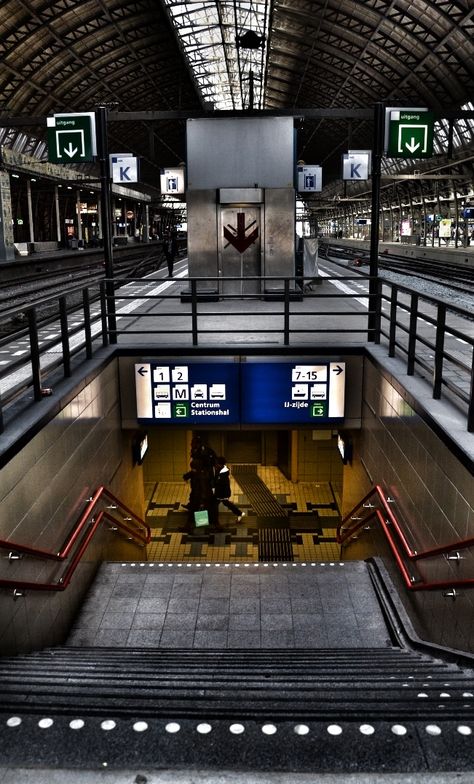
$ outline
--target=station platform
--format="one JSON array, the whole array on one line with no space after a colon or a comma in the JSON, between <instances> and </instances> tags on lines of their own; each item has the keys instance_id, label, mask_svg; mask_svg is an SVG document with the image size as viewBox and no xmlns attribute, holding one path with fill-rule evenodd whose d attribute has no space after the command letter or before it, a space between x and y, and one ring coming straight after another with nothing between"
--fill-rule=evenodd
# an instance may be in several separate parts
<instances>
[{"instance_id":1,"label":"station platform","mask_svg":"<svg viewBox=\"0 0 474 784\"><path fill-rule=\"evenodd\" d=\"M53 493L73 509L81 505L100 474L129 486L130 499L140 495L132 479L131 454L122 450L124 391L119 389L117 366L124 360L134 363L161 355L173 359L250 355L272 359L299 356L363 358L367 362L366 397L365 462L347 468L346 482L357 501L364 494L370 473L412 491L416 467L432 495L450 493L449 514L466 513L470 492L467 477L474 460L474 440L462 411L448 399L433 400L430 378L421 373L409 374L402 356L389 357L385 338L377 345L367 340L367 283L361 278L337 283L323 280L305 297L291 303L290 330L285 334L285 303L262 299L198 303L194 335L192 303L182 301L181 294L188 284L185 259L176 263L176 277L171 281L155 275L146 281L129 283L117 297L117 344L99 347L85 368L79 364L67 380L56 371L50 376L53 393L34 405L18 408L2 436L1 453L7 460L8 490L22 488L21 501L32 495L32 527ZM320 649L327 659L350 645L363 672L377 651L391 650L383 612L359 561L342 561L335 535L342 503L327 481L290 481L272 466L258 466L256 471L285 515L288 547L284 561L262 550L261 531L278 528L275 509L267 517L245 482L239 483L239 465L232 463L232 498L246 514L240 522L223 510L219 529L201 534L187 530L186 504L190 488L183 482L158 476L144 485L144 503L152 537L144 560L125 558L99 568L96 582L83 589L84 604L73 613L55 596L59 616L70 621L66 648L81 659L81 649L98 647L113 657L119 652L145 662L147 648L182 657L195 654L202 659L195 670L205 674L204 655L210 655L216 665L244 642L252 655L295 655ZM316 773L280 770L262 771L268 751L259 723L246 723L248 755L262 753L250 775L244 770L237 774L239 747L229 741L228 724L203 711L198 720L212 725L209 747L200 745L196 720L184 718L175 742L168 737L165 722L178 723L171 710L164 720L146 717L147 731L140 735L131 722L101 708L91 717L74 703L71 716L29 716L23 722L27 743L19 732L13 739L29 764L0 768L1 784L56 781L55 740L59 738L74 764L62 759L60 774L69 782L89 784L93 781L165 784L198 778L208 783L302 784L351 782L351 772L338 773L341 751L328 735L335 722L308 721L310 746L302 751L309 771L324 750L332 759ZM439 715L410 723L407 739L417 738L417 752L404 746L403 757L413 769L404 769L393 737L400 724L364 719L343 723L343 740L353 757L356 783L446 784L454 775L445 768L460 745L457 723L442 719L448 700L438 703L439 690L432 696ZM427 625L440 629L439 618L456 617L452 634L458 634L470 609L461 603L448 607L437 594ZM278 745L285 738L282 767L294 764L296 723L276 721ZM375 729L370 763L383 768L373 775L360 742L367 724ZM426 514L426 538L433 536L434 502ZM71 722L85 720L85 731L77 744ZM222 762L218 773L206 767L207 751ZM22 627L28 635L36 614L31 608ZM229 746L235 758L226 770L224 750ZM384 756L387 748L396 750L389 771ZM34 754L45 760L43 771L34 766ZM108 735L102 725L110 721L118 731ZM106 734L109 742L107 758L100 747ZM331 577L337 572L345 575L335 588ZM441 731L444 747L436 746L439 738L428 733ZM349 664L348 682L354 682L354 666ZM7 718L22 718L24 706ZM421 703L415 693L408 710ZM188 765L189 753L202 763ZM465 775L464 767L455 773L461 783ZM53 540L55 517L47 534ZM39 619L51 618L49 607ZM102 667L100 653L93 669Z\"/></svg>"}]
</instances>

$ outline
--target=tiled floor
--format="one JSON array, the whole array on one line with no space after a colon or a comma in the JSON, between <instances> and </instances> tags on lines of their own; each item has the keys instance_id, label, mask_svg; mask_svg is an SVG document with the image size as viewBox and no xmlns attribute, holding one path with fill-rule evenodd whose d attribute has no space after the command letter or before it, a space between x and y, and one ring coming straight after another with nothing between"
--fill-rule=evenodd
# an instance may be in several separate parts
<instances>
[{"instance_id":1,"label":"tiled floor","mask_svg":"<svg viewBox=\"0 0 474 784\"><path fill-rule=\"evenodd\" d=\"M189 488L186 482L161 482L146 484L146 495L148 506L147 521L152 530L152 541L148 549L148 559L152 561L223 562L257 562L262 559L262 552L259 548L259 528L271 526L271 521L259 518L233 476L231 476L232 500L246 515L238 526L235 516L221 507L219 515L220 531L210 531L205 528L186 531L186 512L181 508L188 500ZM292 555L288 560L297 562L314 561L331 561L340 558L340 549L335 540L335 529L339 521L337 500L329 483L304 482L292 483L276 467L258 466L258 474L282 507L287 511L290 530Z\"/></svg>"},{"instance_id":2,"label":"tiled floor","mask_svg":"<svg viewBox=\"0 0 474 784\"><path fill-rule=\"evenodd\" d=\"M66 645L184 648L319 648L389 647L391 643L380 606L376 598L366 566L363 562L294 564L218 564L145 562L141 563L103 563Z\"/></svg>"}]
</instances>

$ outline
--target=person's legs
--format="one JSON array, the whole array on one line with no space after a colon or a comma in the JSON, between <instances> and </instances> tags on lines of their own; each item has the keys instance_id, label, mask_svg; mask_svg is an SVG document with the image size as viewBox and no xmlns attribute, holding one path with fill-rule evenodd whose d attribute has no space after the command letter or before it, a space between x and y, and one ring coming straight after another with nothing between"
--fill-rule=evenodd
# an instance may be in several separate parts
<instances>
[{"instance_id":1,"label":"person's legs","mask_svg":"<svg viewBox=\"0 0 474 784\"><path fill-rule=\"evenodd\" d=\"M243 516L242 515L242 511L234 504L229 500L231 499L220 499L220 502L224 504L232 513L239 517Z\"/></svg>"},{"instance_id":2,"label":"person's legs","mask_svg":"<svg viewBox=\"0 0 474 784\"><path fill-rule=\"evenodd\" d=\"M209 519L209 530L220 530L220 527L218 509L219 503L217 499L213 499L207 503L207 507Z\"/></svg>"}]
</instances>

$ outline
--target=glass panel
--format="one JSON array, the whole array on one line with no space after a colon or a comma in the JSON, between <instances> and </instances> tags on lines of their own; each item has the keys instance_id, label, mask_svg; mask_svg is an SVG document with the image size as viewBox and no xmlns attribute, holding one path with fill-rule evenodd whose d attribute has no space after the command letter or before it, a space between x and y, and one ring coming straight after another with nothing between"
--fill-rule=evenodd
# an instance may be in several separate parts
<instances>
[{"instance_id":1,"label":"glass panel","mask_svg":"<svg viewBox=\"0 0 474 784\"><path fill-rule=\"evenodd\" d=\"M190 0L180 3L164 0L177 36L181 43L204 100L218 110L232 110L246 108L263 108L264 70L265 66L269 16L267 2L259 2L252 0L234 0L230 2L194 2Z\"/></svg>"}]
</instances>

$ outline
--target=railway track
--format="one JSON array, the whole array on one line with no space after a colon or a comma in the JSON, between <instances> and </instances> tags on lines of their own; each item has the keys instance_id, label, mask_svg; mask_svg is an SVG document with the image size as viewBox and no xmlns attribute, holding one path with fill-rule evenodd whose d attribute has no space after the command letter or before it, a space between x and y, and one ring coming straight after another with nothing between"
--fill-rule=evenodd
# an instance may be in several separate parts
<instances>
[{"instance_id":1,"label":"railway track","mask_svg":"<svg viewBox=\"0 0 474 784\"><path fill-rule=\"evenodd\" d=\"M44 264L39 261L34 262L36 269L30 264L23 269L21 275L7 275L7 280L0 281L0 337L7 337L16 333L24 327L27 321L26 309L36 304L38 325L57 314L57 309L43 302L55 295L67 298L69 310L73 309L81 302L81 286L87 286L95 300L100 296L100 284L104 277L104 263L103 254L94 254L76 261L65 257L63 266L59 269L49 269L47 259ZM141 277L159 268L164 263L164 257L159 247L152 247L147 251L143 248L127 253L123 251L114 259L114 272L121 286L127 279ZM52 266L56 267L58 261L54 260Z\"/></svg>"},{"instance_id":2,"label":"railway track","mask_svg":"<svg viewBox=\"0 0 474 784\"><path fill-rule=\"evenodd\" d=\"M466 266L419 258L408 258L392 253L383 253L379 255L378 262L379 271L384 271L398 273L414 280L421 280L444 286L448 292L468 294L474 295L474 269ZM342 266L349 265L367 274L370 258L367 249L342 247L320 243L320 255L333 263L343 262Z\"/></svg>"}]
</instances>

